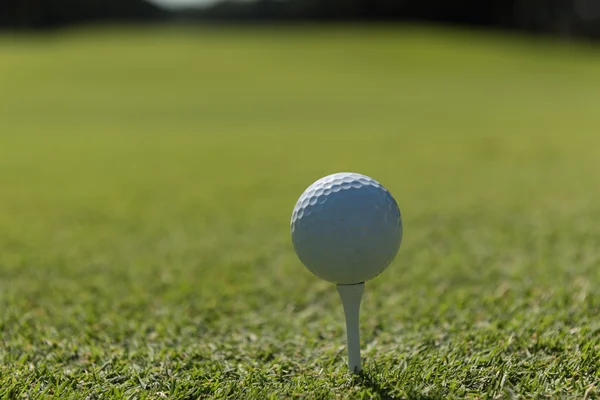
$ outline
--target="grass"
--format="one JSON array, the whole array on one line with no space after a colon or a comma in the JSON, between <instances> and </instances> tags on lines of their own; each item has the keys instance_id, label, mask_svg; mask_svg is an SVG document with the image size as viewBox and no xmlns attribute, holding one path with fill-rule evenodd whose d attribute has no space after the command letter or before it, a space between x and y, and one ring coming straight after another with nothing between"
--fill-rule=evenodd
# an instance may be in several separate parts
<instances>
[{"instance_id":1,"label":"grass","mask_svg":"<svg viewBox=\"0 0 600 400\"><path fill-rule=\"evenodd\" d=\"M69 31L50 37L0 37L0 398L134 398L139 399L274 398L594 398L600 396L600 218L599 53L581 46L421 29L312 28L235 30L127 29ZM289 219L296 199L308 184L327 173L351 170L372 176L392 190L403 212L405 237L398 257L385 273L367 284L361 318L364 375L347 376L343 314L335 288L311 275L296 259L289 237Z\"/></svg>"}]
</instances>

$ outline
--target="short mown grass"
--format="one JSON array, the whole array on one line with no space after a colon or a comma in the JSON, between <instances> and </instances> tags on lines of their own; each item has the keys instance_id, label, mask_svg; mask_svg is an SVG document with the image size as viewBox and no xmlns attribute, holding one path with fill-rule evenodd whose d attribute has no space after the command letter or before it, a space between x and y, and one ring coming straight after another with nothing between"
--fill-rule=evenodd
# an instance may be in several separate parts
<instances>
[{"instance_id":1,"label":"short mown grass","mask_svg":"<svg viewBox=\"0 0 600 400\"><path fill-rule=\"evenodd\" d=\"M237 29L106 29L69 31L46 37L0 36L0 398L134 398L138 399L253 398L596 398L600 396L600 129L600 52L581 46L433 30L305 27ZM353 170L374 177L390 189L402 209L405 235L398 257L385 273L367 284L361 318L364 373L357 377L347 375L343 313L335 288L311 275L294 255L288 231L292 207L305 187L325 174Z\"/></svg>"}]
</instances>

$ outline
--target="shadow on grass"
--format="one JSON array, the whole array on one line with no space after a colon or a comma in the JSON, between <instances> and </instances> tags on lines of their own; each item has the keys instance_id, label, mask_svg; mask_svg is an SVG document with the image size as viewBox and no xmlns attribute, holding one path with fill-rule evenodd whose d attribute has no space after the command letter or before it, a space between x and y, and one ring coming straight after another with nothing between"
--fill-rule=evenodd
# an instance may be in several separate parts
<instances>
[{"instance_id":1,"label":"shadow on grass","mask_svg":"<svg viewBox=\"0 0 600 400\"><path fill-rule=\"evenodd\" d=\"M432 397L419 394L410 394L405 397L396 397L391 395L388 390L383 387L363 371L356 378L356 383L361 386L370 389L374 392L384 400L436 400L440 397Z\"/></svg>"}]
</instances>

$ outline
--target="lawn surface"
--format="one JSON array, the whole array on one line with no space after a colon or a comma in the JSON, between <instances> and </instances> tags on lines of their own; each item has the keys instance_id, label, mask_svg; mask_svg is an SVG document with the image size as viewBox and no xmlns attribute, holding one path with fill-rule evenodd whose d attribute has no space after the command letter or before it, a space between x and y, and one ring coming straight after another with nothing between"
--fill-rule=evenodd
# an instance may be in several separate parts
<instances>
[{"instance_id":1,"label":"lawn surface","mask_svg":"<svg viewBox=\"0 0 600 400\"><path fill-rule=\"evenodd\" d=\"M480 398L535 397L598 398L600 394L600 67L600 51L582 47L440 31L364 29L147 30L149 29L74 30L43 38L0 35L0 398L244 398ZM361 318L364 373L360 378L347 376L343 312L335 287L311 275L296 259L289 236L289 221L296 198L314 180L336 171L358 171L381 181L395 196L403 213L405 237L396 261L381 276L367 283Z\"/></svg>"}]
</instances>

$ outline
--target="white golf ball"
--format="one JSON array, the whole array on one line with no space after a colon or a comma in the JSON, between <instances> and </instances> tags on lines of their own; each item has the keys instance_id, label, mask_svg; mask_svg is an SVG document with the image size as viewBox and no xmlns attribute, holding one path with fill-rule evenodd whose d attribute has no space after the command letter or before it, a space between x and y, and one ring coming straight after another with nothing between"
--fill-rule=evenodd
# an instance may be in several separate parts
<instances>
[{"instance_id":1,"label":"white golf ball","mask_svg":"<svg viewBox=\"0 0 600 400\"><path fill-rule=\"evenodd\" d=\"M314 274L322 279L338 284L354 284L364 282L375 277L388 267L395 257L401 244L403 230L400 210L393 196L381 184L369 177L355 173L337 173L320 179L307 188L298 200L294 208L291 220L291 235L294 248L301 262Z\"/></svg>"}]
</instances>

